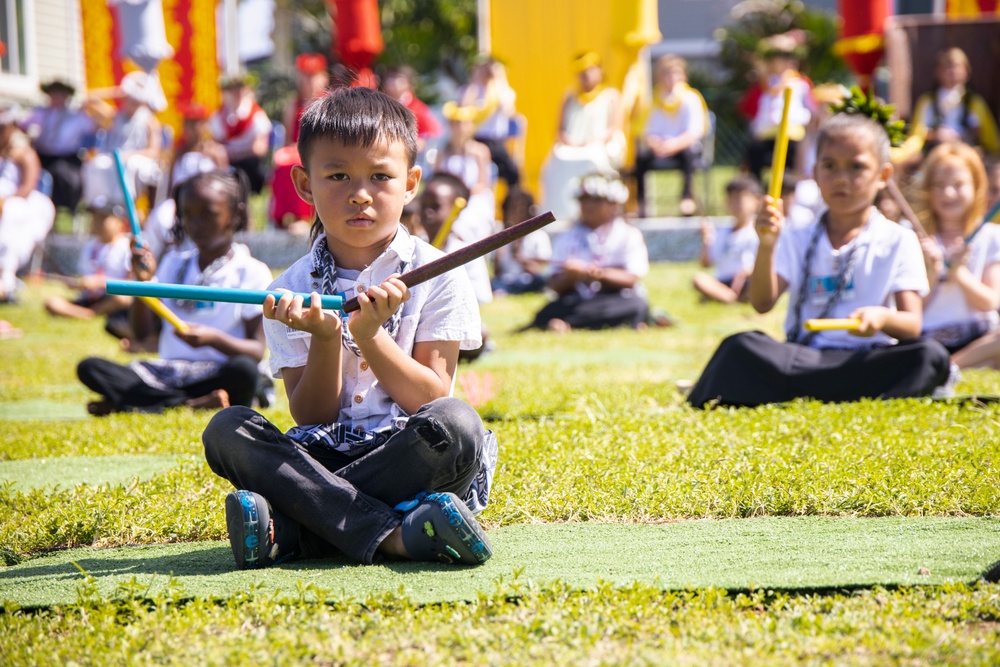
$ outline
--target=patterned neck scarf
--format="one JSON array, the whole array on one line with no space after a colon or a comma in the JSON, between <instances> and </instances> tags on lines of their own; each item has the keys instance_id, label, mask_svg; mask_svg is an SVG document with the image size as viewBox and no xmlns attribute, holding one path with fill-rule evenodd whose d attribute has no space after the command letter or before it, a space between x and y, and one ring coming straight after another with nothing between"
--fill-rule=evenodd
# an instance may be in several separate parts
<instances>
[{"instance_id":1,"label":"patterned neck scarf","mask_svg":"<svg viewBox=\"0 0 1000 667\"><path fill-rule=\"evenodd\" d=\"M827 213L824 213L813 234L806 252L803 264L803 275L794 306L792 326L786 331L787 341L808 346L815 337L818 332L805 332L802 328L802 309L808 296L808 288L810 268L820 237L826 230ZM838 273L834 290L824 307L818 318L823 319L827 318L841 299L846 288L852 282L858 248L861 244L860 233L851 245Z\"/></svg>"},{"instance_id":2,"label":"patterned neck scarf","mask_svg":"<svg viewBox=\"0 0 1000 667\"><path fill-rule=\"evenodd\" d=\"M191 265L200 255L196 252L192 252L179 266L174 282L178 284L190 284L202 286L210 286L213 276L225 266L236 254L236 247L232 245L226 254L212 261L204 270L196 282L190 283L185 281ZM198 308L199 301L176 299L175 304L176 308L186 311L193 311Z\"/></svg>"},{"instance_id":3,"label":"patterned neck scarf","mask_svg":"<svg viewBox=\"0 0 1000 667\"><path fill-rule=\"evenodd\" d=\"M332 256L328 249L325 235L321 235L315 243L312 250L313 270L313 275L322 278L322 294L332 295L337 294L335 285L336 279L336 267ZM342 334L342 342L344 347L358 357L362 355L348 327L349 315L345 315L343 319ZM393 339L397 335L402 316L402 304L382 326ZM403 275L408 269L409 263L401 261L397 272Z\"/></svg>"}]
</instances>

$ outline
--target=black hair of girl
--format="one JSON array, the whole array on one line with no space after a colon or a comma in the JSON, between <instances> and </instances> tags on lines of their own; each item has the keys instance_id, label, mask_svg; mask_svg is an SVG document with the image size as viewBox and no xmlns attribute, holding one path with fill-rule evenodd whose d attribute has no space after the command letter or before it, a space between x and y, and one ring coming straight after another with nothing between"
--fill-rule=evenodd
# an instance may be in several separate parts
<instances>
[{"instance_id":1,"label":"black hair of girl","mask_svg":"<svg viewBox=\"0 0 1000 667\"><path fill-rule=\"evenodd\" d=\"M868 131L872 140L871 148L881 164L890 163L890 151L891 145L889 136L884 126L872 118L858 114L846 113L836 113L824 122L820 127L816 142L817 154L821 152L825 143L836 138L862 131Z\"/></svg>"},{"instance_id":2,"label":"black hair of girl","mask_svg":"<svg viewBox=\"0 0 1000 667\"><path fill-rule=\"evenodd\" d=\"M227 197L233 221L233 232L245 231L249 226L249 205L250 185L246 173L239 169L230 168L198 173L173 187L171 195L177 206L177 212L173 229L173 241L178 246L184 239L183 222L180 217L180 201L182 196L186 196L194 187L203 183L220 183Z\"/></svg>"}]
</instances>

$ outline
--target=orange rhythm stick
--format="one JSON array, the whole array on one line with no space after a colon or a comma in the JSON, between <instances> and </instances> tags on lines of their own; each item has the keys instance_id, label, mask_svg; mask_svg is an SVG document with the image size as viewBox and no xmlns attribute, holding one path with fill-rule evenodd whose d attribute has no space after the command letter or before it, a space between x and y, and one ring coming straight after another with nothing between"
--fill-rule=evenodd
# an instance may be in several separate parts
<instances>
[{"instance_id":1,"label":"orange rhythm stick","mask_svg":"<svg viewBox=\"0 0 1000 667\"><path fill-rule=\"evenodd\" d=\"M161 318L173 325L176 330L182 333L186 333L189 329L188 325L184 322L164 304L157 297L143 296L137 297L144 303L156 314Z\"/></svg>"},{"instance_id":2,"label":"orange rhythm stick","mask_svg":"<svg viewBox=\"0 0 1000 667\"><path fill-rule=\"evenodd\" d=\"M783 107L782 116L775 142L771 171L771 180L769 194L774 200L780 199L788 147L788 131L790 107L792 91L790 87L785 87L783 93Z\"/></svg>"},{"instance_id":3,"label":"orange rhythm stick","mask_svg":"<svg viewBox=\"0 0 1000 667\"><path fill-rule=\"evenodd\" d=\"M467 200L462 197L457 197L454 202L453 207L448 217L439 229L432 242L433 247L439 249L443 248L455 221L467 204Z\"/></svg>"},{"instance_id":4,"label":"orange rhythm stick","mask_svg":"<svg viewBox=\"0 0 1000 667\"><path fill-rule=\"evenodd\" d=\"M858 330L860 326L860 319L856 318L831 318L829 319L808 319L803 324L803 328L807 331L811 332L840 330Z\"/></svg>"}]
</instances>

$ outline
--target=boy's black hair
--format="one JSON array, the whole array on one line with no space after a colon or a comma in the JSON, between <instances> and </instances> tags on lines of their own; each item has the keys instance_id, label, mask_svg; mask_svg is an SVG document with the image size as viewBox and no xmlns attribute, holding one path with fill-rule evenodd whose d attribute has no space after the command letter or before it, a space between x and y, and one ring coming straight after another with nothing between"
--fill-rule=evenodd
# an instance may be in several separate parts
<instances>
[{"instance_id":1,"label":"boy's black hair","mask_svg":"<svg viewBox=\"0 0 1000 667\"><path fill-rule=\"evenodd\" d=\"M249 201L250 187L248 177L242 170L229 168L197 173L174 187L172 191L172 197L176 203L176 220L173 230L173 242L179 245L184 239L183 222L180 217L180 200L201 183L220 183L228 197L230 209L234 220L233 232L245 231L249 225Z\"/></svg>"},{"instance_id":2,"label":"boy's black hair","mask_svg":"<svg viewBox=\"0 0 1000 667\"><path fill-rule=\"evenodd\" d=\"M470 196L470 191L467 185L457 176L449 172L437 171L427 180L427 186L436 183L442 183L451 188L456 197L461 197L468 200Z\"/></svg>"},{"instance_id":3,"label":"boy's black hair","mask_svg":"<svg viewBox=\"0 0 1000 667\"><path fill-rule=\"evenodd\" d=\"M820 127L816 142L817 155L821 152L825 142L830 141L833 137L846 135L862 130L866 130L870 133L872 140L872 149L882 165L890 162L890 150L891 146L889 136L882 124L871 118L860 114L848 113L836 113L824 122Z\"/></svg>"},{"instance_id":4,"label":"boy's black hair","mask_svg":"<svg viewBox=\"0 0 1000 667\"><path fill-rule=\"evenodd\" d=\"M731 195L739 193L747 192L759 197L763 195L763 191L760 182L754 177L750 175L739 175L730 180L726 187L726 194Z\"/></svg>"},{"instance_id":5,"label":"boy's black hair","mask_svg":"<svg viewBox=\"0 0 1000 667\"><path fill-rule=\"evenodd\" d=\"M363 87L332 89L325 95L311 103L301 117L297 146L303 165L308 166L311 151L317 139L337 140L347 146L369 147L383 141L389 142L398 141L403 143L407 152L408 167L414 167L417 154L417 142L416 119L412 112L403 105L382 92Z\"/></svg>"},{"instance_id":6,"label":"boy's black hair","mask_svg":"<svg viewBox=\"0 0 1000 667\"><path fill-rule=\"evenodd\" d=\"M519 186L515 186L510 188L502 203L501 208L503 218L505 222L521 222L521 219L515 220L509 219L516 213L525 213L530 216L533 212L536 203L533 195L528 191Z\"/></svg>"}]
</instances>

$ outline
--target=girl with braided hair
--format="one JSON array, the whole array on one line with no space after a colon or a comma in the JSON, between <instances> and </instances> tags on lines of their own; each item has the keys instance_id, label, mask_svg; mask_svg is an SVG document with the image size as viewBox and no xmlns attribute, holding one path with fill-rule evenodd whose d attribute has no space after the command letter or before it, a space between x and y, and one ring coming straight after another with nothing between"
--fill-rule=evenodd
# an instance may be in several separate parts
<instances>
[{"instance_id":1,"label":"girl with braided hair","mask_svg":"<svg viewBox=\"0 0 1000 667\"><path fill-rule=\"evenodd\" d=\"M689 404L701 408L714 404L748 406L787 401L800 397L836 402L872 398L927 396L949 379L949 356L938 341L919 338L922 322L922 298L929 290L920 246L915 233L885 219L873 204L877 193L885 187L893 169L889 159L890 140L885 127L864 113L839 113L822 124L817 141L816 179L827 208L813 224L786 230L780 202L767 196L755 222L760 242L750 284L750 302L759 313L770 312L782 294L789 291L789 308L785 323L787 342L778 342L759 331L736 334L723 341L689 395ZM803 325L812 318L854 318L854 330L808 332Z\"/></svg>"}]
</instances>

